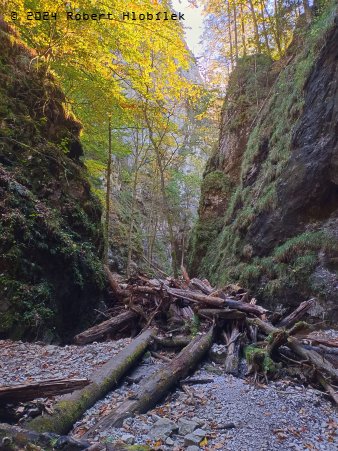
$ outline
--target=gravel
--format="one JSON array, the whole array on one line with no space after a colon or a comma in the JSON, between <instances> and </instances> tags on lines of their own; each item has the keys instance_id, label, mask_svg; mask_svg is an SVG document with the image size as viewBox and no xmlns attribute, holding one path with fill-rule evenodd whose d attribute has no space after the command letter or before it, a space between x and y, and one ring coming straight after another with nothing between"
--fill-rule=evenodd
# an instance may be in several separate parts
<instances>
[{"instance_id":1,"label":"gravel","mask_svg":"<svg viewBox=\"0 0 338 451\"><path fill-rule=\"evenodd\" d=\"M147 414L139 415L125 420L122 428L110 428L99 433L92 442L103 441L113 442L120 440L125 433L134 435L136 444L148 444L153 449L178 451L185 450L189 446L195 446L190 433L183 436L173 428L170 438L175 444L169 444L167 439L153 438L160 418L170 419L179 426L188 420L195 423L198 428L206 432L206 438L200 444L204 450L255 451L308 450L329 451L337 450L336 434L338 418L335 408L322 392L286 381L270 382L268 386L264 385L255 386L245 380L228 375L218 375L205 370L211 365L207 364L193 375L200 379L212 378L213 382L188 388L193 394L194 404L185 392L178 389L167 397L161 404ZM100 416L110 412L126 396L131 387L121 386L118 391L96 404L76 426L73 432L75 437L79 438L89 425L93 427ZM133 386L133 391L137 391L137 386ZM147 371L151 371L151 364Z\"/></svg>"},{"instance_id":2,"label":"gravel","mask_svg":"<svg viewBox=\"0 0 338 451\"><path fill-rule=\"evenodd\" d=\"M97 435L92 441L111 442L122 440L129 443L147 444L153 449L178 451L203 449L207 451L219 450L240 451L308 450L329 451L338 450L336 433L338 420L337 412L331 403L322 392L295 384L287 380L281 380L264 385L255 386L244 379L224 375L221 367L207 363L194 374L194 378L211 379L209 383L188 387L193 399L185 392L179 389L170 394L157 407L145 414L124 420L123 428L110 428ZM0 384L11 384L62 377L90 377L93 371L97 369L129 343L129 338L113 342L95 343L84 346L57 346L17 342L6 340L0 341ZM129 382L122 385L94 405L75 426L72 432L73 437L79 438L101 418L109 413L127 397L134 394L138 388L138 383L142 378L147 377L163 363L145 356L141 365L129 376ZM178 428L173 427L169 437L159 441L153 437L154 426L160 419L167 419L176 424ZM187 440L185 433L196 434L196 430L200 430L201 443L197 447ZM183 424L189 425L188 421L195 423L192 431L179 429ZM213 367L216 371L210 372Z\"/></svg>"},{"instance_id":3,"label":"gravel","mask_svg":"<svg viewBox=\"0 0 338 451\"><path fill-rule=\"evenodd\" d=\"M16 342L8 340L0 340L0 380L2 385L8 384L13 385L28 382L43 380L63 378L90 378L94 370L99 368L128 344L130 343L131 339L120 339L122 340L99 343L94 343L84 346L71 345L62 347L53 345L47 345L34 343Z\"/></svg>"}]
</instances>

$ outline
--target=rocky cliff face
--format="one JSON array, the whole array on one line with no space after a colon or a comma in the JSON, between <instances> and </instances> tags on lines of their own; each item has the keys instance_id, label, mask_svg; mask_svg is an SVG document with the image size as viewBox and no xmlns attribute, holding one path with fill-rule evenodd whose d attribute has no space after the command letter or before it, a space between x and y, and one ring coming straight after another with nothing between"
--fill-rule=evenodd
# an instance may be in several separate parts
<instances>
[{"instance_id":1,"label":"rocky cliff face","mask_svg":"<svg viewBox=\"0 0 338 451\"><path fill-rule=\"evenodd\" d=\"M205 173L198 221L191 240L190 269L193 274L207 275L214 284L236 281L251 288L267 304L294 304L312 295L319 299L323 314L331 319L338 316L338 194L338 90L338 27L337 2L333 2L320 16L315 17L311 27L299 30L287 54L282 61L272 63L262 57L251 57L241 61L232 76L224 108L218 149L210 160Z\"/></svg>"},{"instance_id":2,"label":"rocky cliff face","mask_svg":"<svg viewBox=\"0 0 338 451\"><path fill-rule=\"evenodd\" d=\"M59 337L64 338L90 321L92 309L98 302L102 294L103 280L99 258L102 246L102 237L100 223L101 211L98 201L91 193L84 169L79 160L83 150L79 139L81 126L67 109L65 97L53 77L3 21L0 26L0 211L1 221L0 244L0 282L1 288L0 311L0 337L9 336L17 338L44 338Z\"/></svg>"}]
</instances>

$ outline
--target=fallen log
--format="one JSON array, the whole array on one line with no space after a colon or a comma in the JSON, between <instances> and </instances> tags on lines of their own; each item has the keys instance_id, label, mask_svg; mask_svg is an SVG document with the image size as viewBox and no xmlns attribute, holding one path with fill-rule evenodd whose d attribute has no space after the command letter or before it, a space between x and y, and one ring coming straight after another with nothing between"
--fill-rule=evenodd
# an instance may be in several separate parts
<instances>
[{"instance_id":1,"label":"fallen log","mask_svg":"<svg viewBox=\"0 0 338 451\"><path fill-rule=\"evenodd\" d=\"M211 294L213 290L203 282L201 280L194 278L190 281L189 287L193 289L197 289L201 291L203 293L207 295L209 295Z\"/></svg>"},{"instance_id":2,"label":"fallen log","mask_svg":"<svg viewBox=\"0 0 338 451\"><path fill-rule=\"evenodd\" d=\"M0 448L2 451L25 450L33 450L37 449L42 450L61 449L64 451L86 450L90 445L90 443L84 440L77 440L67 436L62 436L52 433L38 433L27 430L21 427L9 425L4 423L0 423Z\"/></svg>"},{"instance_id":3,"label":"fallen log","mask_svg":"<svg viewBox=\"0 0 338 451\"><path fill-rule=\"evenodd\" d=\"M182 336L178 336L170 338L165 338L154 336L154 343L160 347L169 348L183 348L189 344L190 342L189 338L187 337Z\"/></svg>"},{"instance_id":4,"label":"fallen log","mask_svg":"<svg viewBox=\"0 0 338 451\"><path fill-rule=\"evenodd\" d=\"M323 373L328 375L335 380L338 380L338 370L326 359L315 351L305 349L299 342L298 340L290 336L287 341L288 347L296 354L304 360L308 360L310 362L318 369Z\"/></svg>"},{"instance_id":5,"label":"fallen log","mask_svg":"<svg viewBox=\"0 0 338 451\"><path fill-rule=\"evenodd\" d=\"M306 361L310 362L319 370L323 372L331 377L336 380L338 380L338 370L326 359L315 351L305 349L299 341L295 337L288 336L287 339L286 344L297 356ZM256 325L267 334L272 334L284 331L283 330L275 327L263 321L258 318L252 319L246 319L247 323ZM283 340L285 340L287 336L283 335Z\"/></svg>"},{"instance_id":6,"label":"fallen log","mask_svg":"<svg viewBox=\"0 0 338 451\"><path fill-rule=\"evenodd\" d=\"M338 393L326 379L321 375L319 375L318 378L319 382L328 393L331 397L337 406L338 406Z\"/></svg>"},{"instance_id":7,"label":"fallen log","mask_svg":"<svg viewBox=\"0 0 338 451\"><path fill-rule=\"evenodd\" d=\"M25 428L39 432L54 432L60 434L67 434L73 425L82 415L86 410L92 406L95 402L103 397L115 387L128 370L136 364L146 350L155 331L150 329L145 331L135 339L125 348L120 352L109 360L105 365L92 376L92 383L86 387L70 395L64 395L54 407L54 412L51 414L37 417L25 424Z\"/></svg>"},{"instance_id":8,"label":"fallen log","mask_svg":"<svg viewBox=\"0 0 338 451\"><path fill-rule=\"evenodd\" d=\"M47 398L53 396L72 392L88 385L89 381L86 379L75 379L71 380L67 379L61 379L57 380L40 381L33 383L23 384L8 386L0 386L0 403L16 403L30 401L37 398Z\"/></svg>"},{"instance_id":9,"label":"fallen log","mask_svg":"<svg viewBox=\"0 0 338 451\"><path fill-rule=\"evenodd\" d=\"M304 317L308 310L315 305L315 299L311 299L301 303L296 310L295 310L289 315L280 321L276 326L276 327L281 328L289 328L296 324L300 319Z\"/></svg>"},{"instance_id":10,"label":"fallen log","mask_svg":"<svg viewBox=\"0 0 338 451\"><path fill-rule=\"evenodd\" d=\"M246 322L249 326L256 326L268 335L275 332L279 332L277 331L281 330L271 324L258 318L248 318L247 317Z\"/></svg>"},{"instance_id":11,"label":"fallen log","mask_svg":"<svg viewBox=\"0 0 338 451\"><path fill-rule=\"evenodd\" d=\"M334 355L338 356L338 348L329 347L321 345L317 346L315 346L301 343L303 344L304 349L315 351L320 354L326 355Z\"/></svg>"},{"instance_id":12,"label":"fallen log","mask_svg":"<svg viewBox=\"0 0 338 451\"><path fill-rule=\"evenodd\" d=\"M251 314L258 316L261 316L266 310L259 306L255 305L248 304L243 302L234 300L226 297L224 298L201 294L191 291L180 289L169 289L168 287L167 292L171 295L198 303L202 303L218 308L223 308L227 307L245 312Z\"/></svg>"},{"instance_id":13,"label":"fallen log","mask_svg":"<svg viewBox=\"0 0 338 451\"><path fill-rule=\"evenodd\" d=\"M217 318L229 320L242 319L246 318L246 317L245 313L237 310L229 309L199 309L197 313L200 315L212 318L217 317Z\"/></svg>"},{"instance_id":14,"label":"fallen log","mask_svg":"<svg viewBox=\"0 0 338 451\"><path fill-rule=\"evenodd\" d=\"M133 311L128 310L115 317L105 321L86 330L82 332L74 337L74 342L77 344L82 345L90 343L104 338L109 334L120 330L131 322L135 321L138 317L137 313Z\"/></svg>"},{"instance_id":15,"label":"fallen log","mask_svg":"<svg viewBox=\"0 0 338 451\"><path fill-rule=\"evenodd\" d=\"M193 340L169 363L164 365L149 378L140 385L137 393L133 395L133 399L128 399L124 402L113 412L102 419L92 428L88 430L84 437L88 438L99 431L109 427L120 427L125 418L132 416L136 413L145 413L157 403L180 379L185 378L188 374L200 361L210 348L213 340L214 328L212 327L207 334L198 336Z\"/></svg>"},{"instance_id":16,"label":"fallen log","mask_svg":"<svg viewBox=\"0 0 338 451\"><path fill-rule=\"evenodd\" d=\"M119 284L109 269L109 268L106 264L104 267L105 273L107 277L109 284L111 288L114 293L115 294L121 297L128 297L130 294L128 290L125 290L120 287Z\"/></svg>"},{"instance_id":17,"label":"fallen log","mask_svg":"<svg viewBox=\"0 0 338 451\"><path fill-rule=\"evenodd\" d=\"M322 338L307 336L309 337L303 337L303 340L305 340L311 343L311 344L315 344L322 345L334 348L338 348L338 339L335 339L331 340Z\"/></svg>"}]
</instances>

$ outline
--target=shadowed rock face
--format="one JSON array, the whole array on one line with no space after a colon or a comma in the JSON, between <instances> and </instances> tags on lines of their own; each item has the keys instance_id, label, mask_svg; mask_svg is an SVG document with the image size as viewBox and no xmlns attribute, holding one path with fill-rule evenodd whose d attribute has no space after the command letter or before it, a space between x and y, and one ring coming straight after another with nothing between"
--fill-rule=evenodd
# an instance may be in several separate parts
<instances>
[{"instance_id":1,"label":"shadowed rock face","mask_svg":"<svg viewBox=\"0 0 338 451\"><path fill-rule=\"evenodd\" d=\"M337 25L329 34L318 59L304 88L305 100L303 112L293 134L291 153L290 159L281 176L277 186L278 202L276 210L269 214L264 214L256 218L248 233L249 240L254 242L254 249L258 255L265 254L288 237L304 231L305 224L324 221L330 217L338 217L338 45L338 30Z\"/></svg>"},{"instance_id":2,"label":"shadowed rock face","mask_svg":"<svg viewBox=\"0 0 338 451\"><path fill-rule=\"evenodd\" d=\"M0 173L0 284L1 288L0 311L0 337L6 337L50 340L56 338L64 340L91 321L92 312L103 294L103 277L100 261L100 254L102 247L101 210L98 200L92 195L85 170L79 158L83 153L79 138L81 125L71 113L65 111L65 97L54 78L43 66L34 64L34 53L23 44L7 24L0 22Z\"/></svg>"},{"instance_id":3,"label":"shadowed rock face","mask_svg":"<svg viewBox=\"0 0 338 451\"><path fill-rule=\"evenodd\" d=\"M221 123L219 146L207 165L199 213L199 220L192 236L190 248L190 272L195 275L206 275L215 285L235 281L251 288L265 305L279 304L293 305L310 296L317 296L324 316L332 320L338 316L338 308L335 302L338 296L338 48L338 23L336 10L336 20L331 14L316 41L309 39L309 30L300 31L283 61L264 67L265 75L257 83L262 86L260 102L255 106L244 85L253 81L245 78L244 84L236 83L236 68L229 87L232 98L227 97ZM210 184L211 174L220 172L228 182L228 189L225 196ZM247 99L239 110L231 109L231 100L242 97ZM229 121L237 125L229 128Z\"/></svg>"}]
</instances>

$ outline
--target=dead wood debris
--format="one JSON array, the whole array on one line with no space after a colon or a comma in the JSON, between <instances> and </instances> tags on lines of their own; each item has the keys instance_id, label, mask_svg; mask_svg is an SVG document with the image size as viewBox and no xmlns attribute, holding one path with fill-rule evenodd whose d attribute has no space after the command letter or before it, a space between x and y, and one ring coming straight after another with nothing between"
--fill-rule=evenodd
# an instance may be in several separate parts
<instances>
[{"instance_id":1,"label":"dead wood debris","mask_svg":"<svg viewBox=\"0 0 338 451\"><path fill-rule=\"evenodd\" d=\"M99 340L116 339L126 335L133 336L143 332L152 337L151 342L146 344L142 352L149 346L153 356L163 362L161 368L151 380L141 385L136 399L129 399L99 426L119 424L123 418L134 412L144 412L158 401L175 384L180 384L193 403L196 395L190 387L195 384L208 382L203 380L184 379L190 370L196 366L213 343L224 348L224 372L237 375L241 358L245 355L248 365L248 375L252 373L255 381L263 381L296 374L302 381L324 389L336 404L338 397L334 387L338 382L338 342L319 335L311 336L311 328L303 319L315 301L311 299L301 303L297 309L285 317L265 309L243 288L236 285L230 285L222 289L214 289L207 280L191 279L184 268L182 279L165 278L161 279L138 275L122 283L105 267L115 304L108 310L99 314L106 320L82 332L74 338L75 343L81 345ZM77 418L77 414L71 419L66 411L68 420L66 429L48 425L48 432L66 433ZM38 418L29 423L29 429L42 432ZM102 395L95 390L95 400ZM150 327L156 329L157 333L148 331ZM177 365L174 377L171 370ZM87 405L82 407L81 412L87 409ZM54 418L51 412L50 419Z\"/></svg>"},{"instance_id":2,"label":"dead wood debris","mask_svg":"<svg viewBox=\"0 0 338 451\"><path fill-rule=\"evenodd\" d=\"M154 339L152 346L155 356L161 355L161 361L167 360L163 354L155 354L160 350L172 352L178 351L189 343L190 337L208 330L211 325L215 325L215 343L225 343L227 355L224 361L224 372L237 374L241 355L245 355L255 380L260 377L264 380L275 378L286 373L284 369L289 366L299 366L301 372L304 368L308 382L325 388L335 402L337 398L332 391L332 384L338 383L338 341L318 337L310 339L306 333L311 332L312 326L302 320L315 303L314 298L302 302L294 311L283 317L279 314L264 309L248 291L237 285L229 285L221 289L214 289L208 281L190 277L186 269L182 267L182 279L175 279L171 277L150 279L144 275L135 276L124 283L119 283L106 267L107 275L113 295L118 299L115 309L114 327L120 318L125 319L127 311L132 312L137 316L130 319L127 329L131 332L137 323L140 330L155 325L160 332ZM81 342L78 337L91 335L86 331L76 337L77 343ZM121 307L117 316L117 305ZM272 326L272 320L278 326ZM287 357L284 351L288 348ZM103 338L111 335L103 334ZM307 375L311 373L311 381ZM307 371L309 367L314 371Z\"/></svg>"}]
</instances>

